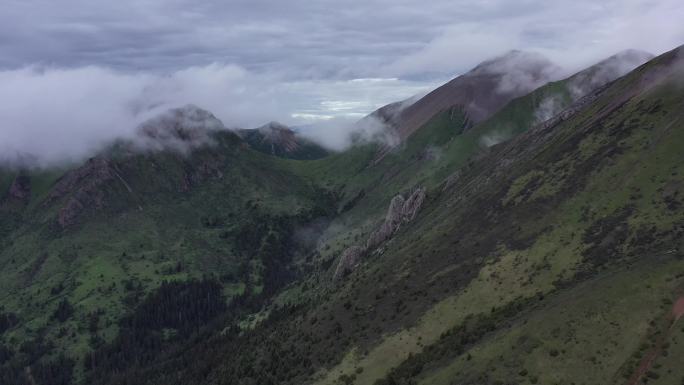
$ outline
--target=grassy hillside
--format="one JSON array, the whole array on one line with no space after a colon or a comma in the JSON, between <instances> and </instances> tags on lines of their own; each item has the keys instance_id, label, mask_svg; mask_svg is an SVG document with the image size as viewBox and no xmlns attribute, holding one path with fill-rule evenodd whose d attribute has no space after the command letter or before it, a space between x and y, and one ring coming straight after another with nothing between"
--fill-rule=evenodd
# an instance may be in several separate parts
<instances>
[{"instance_id":1,"label":"grassy hillside","mask_svg":"<svg viewBox=\"0 0 684 385\"><path fill-rule=\"evenodd\" d=\"M19 173L6 171L3 178L4 194L2 208L3 230L0 240L0 280L2 312L16 319L2 335L2 341L17 353L5 366L7 376L13 376L12 364L22 366L40 357L42 361L62 354L80 361L86 353L112 339L118 334L120 318L165 281L184 281L208 277L220 283L223 295L228 299L237 295L248 297L270 294L299 273L288 260L311 251L310 240L294 234L316 219L323 219L334 212L335 195L312 186L287 170L278 160L248 149L232 134L217 133L217 144L195 151L189 157L173 152L124 155L93 160L68 171L23 171L30 182L30 196L20 203L9 195L10 187ZM275 244L288 248L286 255L278 255L278 260L265 260L259 249L270 236L276 238ZM20 354L21 345L32 341L44 348L48 354ZM65 305L68 311L58 318L58 313ZM315 237L315 228L309 237Z\"/></svg>"},{"instance_id":2,"label":"grassy hillside","mask_svg":"<svg viewBox=\"0 0 684 385\"><path fill-rule=\"evenodd\" d=\"M337 282L331 280L334 267L324 256L322 265L280 294L274 304L247 318L226 316L198 331L190 342L173 340L161 350L146 350L120 341L93 355L89 362L91 381L106 383L186 384L198 381L211 384L292 383L342 384L445 383L561 383L609 384L647 377L660 383L677 384L683 379L672 355L678 353L680 322L671 315L684 286L682 186L681 154L684 93L678 80L683 74L675 52L662 56L580 102L559 119L536 127L469 160L449 182L428 184L428 198L415 219L400 228L391 240L363 259L350 275ZM356 148L354 156L338 155L337 174L330 176L320 161L307 175L333 186L342 175L366 180L366 188L391 190L393 181L365 170L364 160L375 160L372 146ZM141 365L114 359L123 345L154 353L154 362L135 354ZM381 213L387 205L374 209L362 200L382 198L359 198L346 215L361 217L362 210ZM414 158L401 156L402 152L390 155L406 169L420 163ZM444 144L437 124L422 144ZM287 164L302 173L300 162ZM401 177L409 185L415 176ZM411 155L411 142L402 150Z\"/></svg>"},{"instance_id":3,"label":"grassy hillside","mask_svg":"<svg viewBox=\"0 0 684 385\"><path fill-rule=\"evenodd\" d=\"M456 108L442 111L390 153L377 144L366 144L316 161L291 160L268 156L253 150L231 133L216 134L215 144L184 155L167 151L96 158L74 169L29 174L31 192L27 199L14 173L1 173L3 231L0 235L0 286L5 295L0 301L0 383L15 384L372 384L634 384L645 378L661 384L681 384L681 299L684 294L684 168L684 92L681 53L676 50L657 58L620 79L575 101L565 81L549 84L511 103L487 120L471 128L465 114ZM407 201L419 185L427 192L414 217L401 217L398 228L363 253L344 276L332 278L344 249L368 243L369 236L388 224L383 219L396 195ZM552 107L554 119L542 113Z\"/></svg>"},{"instance_id":4,"label":"grassy hillside","mask_svg":"<svg viewBox=\"0 0 684 385\"><path fill-rule=\"evenodd\" d=\"M342 193L344 210L324 236L328 240L319 251L324 258L335 258L343 250L372 231L384 215L391 198L421 186L438 190L448 181L457 179L463 167L471 165L480 158L486 156L492 146L510 139L549 119L572 105L581 95L576 90L581 89L585 93L617 77L617 72L604 70L607 65L613 65L618 56L614 56L565 79L547 84L526 95L513 99L490 118L474 126L463 110L453 107L438 113L423 126L399 145L389 150L382 144L370 144L354 147L344 152L311 162L297 162L293 164L299 174Z\"/></svg>"},{"instance_id":5,"label":"grassy hillside","mask_svg":"<svg viewBox=\"0 0 684 385\"><path fill-rule=\"evenodd\" d=\"M682 294L682 211L679 203L682 159L676 148L681 147L684 93L677 81L683 73L672 65L675 54L671 52L612 85L592 103L569 119L552 127L541 127L493 149L492 154L474 163L450 189L432 192L433 202L414 225L377 259L369 260L353 275L346 287L355 307L380 309L383 299L378 293L378 281L394 303L412 301L385 314L403 318L404 327L394 329L384 322L385 335L369 347L358 341L340 363L320 373L318 383L461 383L618 383L626 381L655 340L649 324L668 317L673 302ZM672 384L682 380L676 368L662 365L655 374L670 376ZM663 334L669 323L656 330ZM564 316L551 316L562 309Z\"/></svg>"}]
</instances>

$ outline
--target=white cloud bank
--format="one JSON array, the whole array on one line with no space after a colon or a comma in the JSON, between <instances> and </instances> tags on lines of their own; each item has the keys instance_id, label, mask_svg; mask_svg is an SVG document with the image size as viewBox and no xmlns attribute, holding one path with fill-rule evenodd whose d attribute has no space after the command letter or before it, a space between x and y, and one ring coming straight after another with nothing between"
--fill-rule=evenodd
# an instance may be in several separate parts
<instances>
[{"instance_id":1,"label":"white cloud bank","mask_svg":"<svg viewBox=\"0 0 684 385\"><path fill-rule=\"evenodd\" d=\"M143 122L171 108L194 104L213 113L229 128L255 127L271 120L278 120L288 124L307 124L328 120L335 122L336 133L346 129L347 123L397 97L406 97L427 89L426 84L389 79L362 79L347 81L285 81L274 75L256 75L236 66L212 64L204 67L195 67L175 72L167 76L139 73L124 73L98 67L88 67L73 69L48 69L33 67L0 72L0 158L32 157L41 165L57 162L76 161L91 154L115 138L133 138L138 126ZM335 147L344 141L332 134L325 143Z\"/></svg>"},{"instance_id":2,"label":"white cloud bank","mask_svg":"<svg viewBox=\"0 0 684 385\"><path fill-rule=\"evenodd\" d=\"M167 109L192 103L213 113L228 126L255 127L272 120L299 125L328 121L318 136L327 139L344 135L346 124L384 104L419 94L487 59L513 49L538 52L565 68L568 74L626 48L635 48L659 54L684 42L684 3L680 0L578 0L571 2L558 0L490 1L440 0L420 3L410 0L353 0L343 8L334 0L284 2L272 0L244 2L207 1L199 5L192 1L130 0L103 3L84 0L65 0L66 4L34 0L8 2L0 15L0 159L32 152L42 163L83 158L114 137L131 136L139 123Z\"/></svg>"}]
</instances>

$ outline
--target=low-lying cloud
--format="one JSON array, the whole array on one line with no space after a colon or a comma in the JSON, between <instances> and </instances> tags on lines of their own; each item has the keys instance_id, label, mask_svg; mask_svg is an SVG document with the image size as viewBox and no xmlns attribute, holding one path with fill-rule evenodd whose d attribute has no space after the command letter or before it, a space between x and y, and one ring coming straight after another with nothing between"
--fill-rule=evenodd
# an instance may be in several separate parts
<instances>
[{"instance_id":1,"label":"low-lying cloud","mask_svg":"<svg viewBox=\"0 0 684 385\"><path fill-rule=\"evenodd\" d=\"M345 81L308 81L288 82L274 74L255 74L237 66L213 64L205 67L194 67L164 75L144 73L125 73L99 67L88 67L69 69L30 67L17 70L0 71L0 159L6 162L22 159L38 166L66 162L75 162L89 156L115 139L134 139L141 124L171 109L193 104L214 114L228 128L252 128L274 119L287 124L308 124L328 121L326 133L336 132L341 137L349 122L398 97L407 97L426 88L426 84L390 79L364 79ZM334 148L340 148L344 140L333 136L322 141ZM324 137L319 132L313 136Z\"/></svg>"},{"instance_id":2,"label":"low-lying cloud","mask_svg":"<svg viewBox=\"0 0 684 385\"><path fill-rule=\"evenodd\" d=\"M340 117L320 122L307 126L300 127L298 131L302 136L320 144L325 147L334 151L341 151L353 145L357 145L374 142L383 144L390 147L394 147L400 143L400 139L398 135L394 130L390 129L386 123L374 116L368 116L363 119L359 120L349 117Z\"/></svg>"},{"instance_id":3,"label":"low-lying cloud","mask_svg":"<svg viewBox=\"0 0 684 385\"><path fill-rule=\"evenodd\" d=\"M313 134L333 147L343 146L350 123L378 107L428 90L487 59L512 49L539 52L570 71L580 69L624 48L637 48L658 54L684 42L684 7L680 0L610 0L599 3L589 0L572 3L534 0L514 3L502 0L483 2L440 0L424 3L390 0L353 0L343 8L333 0L280 2L273 0L226 2L211 0L204 2L152 0L147 1L123 0L115 2L26 0L5 3L0 18L0 159L32 159L38 164L80 160L114 138L134 136L138 124L171 108L192 104L211 111L229 127L256 127L274 119L290 125L322 124L321 131ZM518 87L536 79L514 78L502 87Z\"/></svg>"}]
</instances>

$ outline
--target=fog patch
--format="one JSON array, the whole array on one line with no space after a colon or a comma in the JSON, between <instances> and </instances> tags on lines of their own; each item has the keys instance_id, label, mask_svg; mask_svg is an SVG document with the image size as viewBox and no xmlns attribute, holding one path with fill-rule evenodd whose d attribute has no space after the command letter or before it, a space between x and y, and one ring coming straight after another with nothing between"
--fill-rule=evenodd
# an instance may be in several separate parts
<instances>
[{"instance_id":1,"label":"fog patch","mask_svg":"<svg viewBox=\"0 0 684 385\"><path fill-rule=\"evenodd\" d=\"M491 134L483 135L480 139L480 144L483 146L488 148L505 141L510 139L510 135L500 131Z\"/></svg>"},{"instance_id":2,"label":"fog patch","mask_svg":"<svg viewBox=\"0 0 684 385\"><path fill-rule=\"evenodd\" d=\"M432 145L429 145L425 150L423 154L424 159L437 162L441 159L443 155L443 151L440 147Z\"/></svg>"},{"instance_id":3,"label":"fog patch","mask_svg":"<svg viewBox=\"0 0 684 385\"><path fill-rule=\"evenodd\" d=\"M486 61L476 67L472 72L474 75L483 74L491 74L500 75L499 83L497 87L497 92L504 94L524 94L533 90L553 80L559 79L563 74L563 70L559 67L540 54L532 52L526 52L514 50L504 55Z\"/></svg>"},{"instance_id":4,"label":"fog patch","mask_svg":"<svg viewBox=\"0 0 684 385\"><path fill-rule=\"evenodd\" d=\"M625 75L654 57L653 55L647 52L635 50L626 50L620 52L575 75L568 83L568 89L574 101L577 100L594 90Z\"/></svg>"},{"instance_id":5,"label":"fog patch","mask_svg":"<svg viewBox=\"0 0 684 385\"><path fill-rule=\"evenodd\" d=\"M418 93L425 89L425 83L389 79L315 80L288 81L277 73L253 73L235 65L211 64L203 67L192 67L167 74L124 73L101 67L86 67L67 69L32 67L0 71L0 160L5 166L19 163L45 167L76 163L94 155L116 140L135 142L140 148L171 147L181 150L188 143L176 141L162 132L154 133L155 141L138 134L139 127L172 109L193 104L209 111L229 129L258 127L269 121L278 121L295 126L310 122L293 112L298 111L311 115L323 131L310 135L328 147L340 149L350 144L349 137L357 120L377 108L376 104ZM375 138L389 141L374 122L365 122L358 127L360 139ZM157 123L165 124L162 116Z\"/></svg>"},{"instance_id":6,"label":"fog patch","mask_svg":"<svg viewBox=\"0 0 684 385\"><path fill-rule=\"evenodd\" d=\"M193 105L187 105L182 107L169 110L141 124L138 129L136 139L132 144L139 149L149 151L173 150L185 154L200 147L214 144L211 134L214 131L225 129L224 125L212 114Z\"/></svg>"},{"instance_id":7,"label":"fog patch","mask_svg":"<svg viewBox=\"0 0 684 385\"><path fill-rule=\"evenodd\" d=\"M539 104L534 113L534 124L541 123L550 119L559 113L565 108L565 104L563 101L561 96L557 95L553 95L544 98Z\"/></svg>"},{"instance_id":8,"label":"fog patch","mask_svg":"<svg viewBox=\"0 0 684 385\"><path fill-rule=\"evenodd\" d=\"M351 118L334 118L298 128L297 131L301 136L313 141L330 150L335 151L342 151L352 146L361 145L371 143L377 143L391 147L397 146L401 141L399 137L389 124L375 116L369 115L360 120L355 120Z\"/></svg>"}]
</instances>

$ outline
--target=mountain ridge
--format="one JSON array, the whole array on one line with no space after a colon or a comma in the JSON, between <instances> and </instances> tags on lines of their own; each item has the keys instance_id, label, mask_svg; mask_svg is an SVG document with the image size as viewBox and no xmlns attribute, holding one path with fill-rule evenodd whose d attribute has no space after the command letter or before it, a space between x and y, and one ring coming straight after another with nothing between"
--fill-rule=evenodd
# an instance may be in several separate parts
<instances>
[{"instance_id":1,"label":"mountain ridge","mask_svg":"<svg viewBox=\"0 0 684 385\"><path fill-rule=\"evenodd\" d=\"M208 384L389 384L400 383L449 384L455 379L464 384L496 384L502 382L616 384L635 374L653 335L663 335L669 345L654 350L653 384L676 384L678 359L684 354L667 316L684 287L682 258L684 227L681 151L684 97L682 47L602 84L586 81L593 89L577 98L568 87L573 77L547 84L508 102L486 119L474 124L463 111L433 116L377 163L378 144L368 143L317 160L290 160L257 151L231 131L218 130L209 135L210 143L179 152L175 144L156 151L115 151L68 172L0 174L4 195L14 203L0 206L0 286L6 294L0 314L0 382L10 384L69 382L100 384L184 384L199 380ZM60 229L60 210L84 206L67 226ZM548 98L561 98L550 118L536 113ZM361 244L368 251L345 257L345 250ZM195 136L173 129L171 142ZM483 143L482 138L499 134L500 140Z\"/></svg>"}]
</instances>

